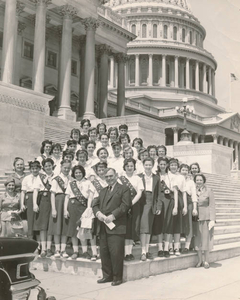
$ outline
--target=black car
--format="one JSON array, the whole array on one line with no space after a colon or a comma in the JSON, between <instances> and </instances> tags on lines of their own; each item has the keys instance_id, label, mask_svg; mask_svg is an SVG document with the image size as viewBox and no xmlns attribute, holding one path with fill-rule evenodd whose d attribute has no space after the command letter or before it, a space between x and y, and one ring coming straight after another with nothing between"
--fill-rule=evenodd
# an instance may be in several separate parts
<instances>
[{"instance_id":1,"label":"black car","mask_svg":"<svg viewBox=\"0 0 240 300\"><path fill-rule=\"evenodd\" d=\"M34 252L38 245L36 241L23 238L10 238L0 237L0 300L39 300L56 299L53 297L47 298L45 291L40 286L39 288L40 281L36 279L34 275L29 271L30 262L34 260L35 256Z\"/></svg>"}]
</instances>

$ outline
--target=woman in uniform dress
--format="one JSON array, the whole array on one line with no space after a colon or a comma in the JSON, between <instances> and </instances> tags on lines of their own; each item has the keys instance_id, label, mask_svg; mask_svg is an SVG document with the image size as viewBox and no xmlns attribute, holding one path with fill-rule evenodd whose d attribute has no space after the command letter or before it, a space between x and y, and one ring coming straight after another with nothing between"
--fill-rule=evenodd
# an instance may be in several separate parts
<instances>
[{"instance_id":1,"label":"woman in uniform dress","mask_svg":"<svg viewBox=\"0 0 240 300\"><path fill-rule=\"evenodd\" d=\"M191 164L190 167L190 172L192 175L192 179L193 179L195 175L201 172L200 165L196 162L195 162Z\"/></svg>"},{"instance_id":2,"label":"woman in uniform dress","mask_svg":"<svg viewBox=\"0 0 240 300\"><path fill-rule=\"evenodd\" d=\"M109 143L111 147L112 143L118 141L118 137L119 135L117 127L111 127L108 129Z\"/></svg>"},{"instance_id":3,"label":"woman in uniform dress","mask_svg":"<svg viewBox=\"0 0 240 300\"><path fill-rule=\"evenodd\" d=\"M29 162L29 167L31 174L25 177L22 182L21 203L21 209L22 211L26 210L28 227L28 237L32 239L34 234L33 229L34 218L33 203L33 193L36 180L37 181L41 167L40 163L36 159L36 161ZM39 237L37 234L37 239L39 239Z\"/></svg>"},{"instance_id":4,"label":"woman in uniform dress","mask_svg":"<svg viewBox=\"0 0 240 300\"><path fill-rule=\"evenodd\" d=\"M170 248L169 250L170 254L174 254L179 257L180 253L180 234L182 233L189 234L183 231L183 218L187 213L187 206L186 187L186 183L185 179L182 175L178 173L179 164L177 159L173 158L169 160L169 169L168 173L169 179L169 185L171 202L169 206L173 211L169 210L167 215L165 219L165 226L166 226L165 230L166 236L165 247L167 250L170 242ZM172 240L172 233L174 236L174 251L173 253Z\"/></svg>"},{"instance_id":5,"label":"woman in uniform dress","mask_svg":"<svg viewBox=\"0 0 240 300\"><path fill-rule=\"evenodd\" d=\"M153 170L154 163L153 159L149 157L143 161L144 171L143 173L139 175L143 182L144 188L140 202L141 206L140 233L140 237L142 249L141 261L145 261L147 259L153 259L152 255L149 251L149 243L153 228L154 216L156 215L160 215L162 208L162 200L160 180L158 176L152 173L152 168Z\"/></svg>"},{"instance_id":6,"label":"woman in uniform dress","mask_svg":"<svg viewBox=\"0 0 240 300\"><path fill-rule=\"evenodd\" d=\"M109 158L108 161L108 167L115 169L115 170L118 174L118 175L122 174L123 170L123 164L124 158L122 157L121 150L122 150L120 142L115 142L111 144L112 149L113 157Z\"/></svg>"},{"instance_id":7,"label":"woman in uniform dress","mask_svg":"<svg viewBox=\"0 0 240 300\"><path fill-rule=\"evenodd\" d=\"M185 177L186 183L187 204L188 206L188 214L183 217L183 219L188 218L187 223L188 221L189 229L189 233L186 238L185 247L180 253L185 254L189 252L190 243L193 236L193 227L192 216L195 216L197 213L197 200L196 187L194 182L189 174L189 170L190 170L189 166L186 164L181 164L179 170L180 174L181 174Z\"/></svg>"},{"instance_id":8,"label":"woman in uniform dress","mask_svg":"<svg viewBox=\"0 0 240 300\"><path fill-rule=\"evenodd\" d=\"M50 192L52 181L54 175L53 171L54 163L51 158L46 158L48 159L43 160L42 164L44 173L40 173L34 185L33 200L34 219L33 230L39 232L40 232L41 252L41 257L49 257L53 254L51 251L51 247L52 235L47 236L49 221L51 210L51 192Z\"/></svg>"},{"instance_id":9,"label":"woman in uniform dress","mask_svg":"<svg viewBox=\"0 0 240 300\"><path fill-rule=\"evenodd\" d=\"M157 163L158 156L157 147L155 145L151 145L147 147L148 153L149 153L149 157L151 157L154 161L154 166L152 171L155 175L158 168L158 161Z\"/></svg>"},{"instance_id":10,"label":"woman in uniform dress","mask_svg":"<svg viewBox=\"0 0 240 300\"><path fill-rule=\"evenodd\" d=\"M194 181L196 184L197 193L198 201L198 217L199 219L197 223L197 229L195 233L195 248L198 254L198 263L196 266L197 268L203 266L207 269L209 268L209 252L213 249L214 235L214 227L216 218L215 209L215 204L214 195L212 189L208 188L205 183L206 183L206 177L202 174L198 174L194 176ZM205 254L203 258L202 252Z\"/></svg>"},{"instance_id":11,"label":"woman in uniform dress","mask_svg":"<svg viewBox=\"0 0 240 300\"><path fill-rule=\"evenodd\" d=\"M51 156L52 161L53 159L54 165L54 173L55 175L59 175L61 167L62 155L62 148L60 144L58 143L54 144L53 144L50 152Z\"/></svg>"},{"instance_id":12,"label":"woman in uniform dress","mask_svg":"<svg viewBox=\"0 0 240 300\"><path fill-rule=\"evenodd\" d=\"M91 167L97 163L98 161L97 155L96 157L94 154L96 148L96 144L95 141L88 141L86 145L86 150L88 154L88 163L90 167Z\"/></svg>"},{"instance_id":13,"label":"woman in uniform dress","mask_svg":"<svg viewBox=\"0 0 240 300\"><path fill-rule=\"evenodd\" d=\"M77 143L77 147L76 151L80 149L81 149L80 143L79 142L80 136L81 134L79 129L77 129L73 128L71 131L70 136L70 140L75 140ZM68 147L67 143L66 143L63 148L64 152Z\"/></svg>"},{"instance_id":14,"label":"woman in uniform dress","mask_svg":"<svg viewBox=\"0 0 240 300\"><path fill-rule=\"evenodd\" d=\"M64 205L65 195L66 189L70 179L69 173L71 169L71 162L68 160L63 160L61 163L61 171L59 175L53 178L52 185L50 190L51 194L51 211L48 230L48 235L54 236L55 248L55 252L54 257L58 258L62 257L67 259L68 255L66 252L66 246L67 236L63 234L64 230L66 232L68 225L68 221L63 217Z\"/></svg>"},{"instance_id":15,"label":"woman in uniform dress","mask_svg":"<svg viewBox=\"0 0 240 300\"><path fill-rule=\"evenodd\" d=\"M22 182L26 174L24 171L25 169L24 164L24 160L22 158L18 157L17 156L14 160L13 165L14 169L14 173L9 177L14 178L15 182L15 191L18 193L22 192L21 191Z\"/></svg>"},{"instance_id":16,"label":"woman in uniform dress","mask_svg":"<svg viewBox=\"0 0 240 300\"><path fill-rule=\"evenodd\" d=\"M45 159L51 156L50 153L52 146L52 141L48 140L44 140L42 143L42 145L40 151L41 155L36 158L37 162L38 160L40 164L42 163L43 159Z\"/></svg>"},{"instance_id":17,"label":"woman in uniform dress","mask_svg":"<svg viewBox=\"0 0 240 300\"><path fill-rule=\"evenodd\" d=\"M140 150L139 148L138 159L136 162L136 174L140 174L144 172L143 162L145 158L149 157L149 154L146 148L141 148Z\"/></svg>"},{"instance_id":18,"label":"woman in uniform dress","mask_svg":"<svg viewBox=\"0 0 240 300\"><path fill-rule=\"evenodd\" d=\"M71 258L76 260L79 256L78 245L78 236L80 240L83 254L80 256L89 260L91 257L87 250L87 239L90 239L92 250L93 257L97 258L96 239L92 235L91 229L82 230L81 234L78 234L77 227L77 222L79 223L79 227L81 226L81 222L78 222L81 218L86 209L91 210L92 201L95 190L93 185L89 180L85 179L85 170L83 166L80 165L73 167L72 172L73 181L69 182L67 187L64 205L64 217L68 219L68 226L67 230L66 235L72 239L73 248L74 252Z\"/></svg>"},{"instance_id":19,"label":"woman in uniform dress","mask_svg":"<svg viewBox=\"0 0 240 300\"><path fill-rule=\"evenodd\" d=\"M94 172L92 168L91 167L91 166L88 161L88 154L86 150L78 150L77 154L76 155L77 159L76 159L78 163L76 164L78 165L82 165L80 166L84 167L85 171L85 176L88 180L90 176L94 174Z\"/></svg>"},{"instance_id":20,"label":"woman in uniform dress","mask_svg":"<svg viewBox=\"0 0 240 300\"><path fill-rule=\"evenodd\" d=\"M88 131L91 126L91 123L89 119L85 119L81 120L80 126L81 128L81 135L88 135Z\"/></svg>"},{"instance_id":21,"label":"woman in uniform dress","mask_svg":"<svg viewBox=\"0 0 240 300\"><path fill-rule=\"evenodd\" d=\"M134 174L136 166L136 161L132 158L125 158L123 166L125 173L119 177L120 183L126 186L130 189L131 196L132 206L128 213L127 218L127 223L125 241L125 260L128 261L135 259L132 253L133 241L139 241L140 237L140 205L139 201L141 197L142 193L144 189L143 183L140 177Z\"/></svg>"},{"instance_id":22,"label":"woman in uniform dress","mask_svg":"<svg viewBox=\"0 0 240 300\"><path fill-rule=\"evenodd\" d=\"M132 147L136 149L137 151L138 154L139 152L139 151L142 147L143 149L143 140L140 138L134 138L133 142L132 143Z\"/></svg>"}]
</instances>

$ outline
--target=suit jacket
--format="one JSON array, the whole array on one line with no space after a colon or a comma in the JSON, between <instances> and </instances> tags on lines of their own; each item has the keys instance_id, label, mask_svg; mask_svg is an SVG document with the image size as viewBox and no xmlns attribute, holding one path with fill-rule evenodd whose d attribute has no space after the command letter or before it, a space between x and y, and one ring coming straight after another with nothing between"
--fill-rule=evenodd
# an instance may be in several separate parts
<instances>
[{"instance_id":1,"label":"suit jacket","mask_svg":"<svg viewBox=\"0 0 240 300\"><path fill-rule=\"evenodd\" d=\"M160 183L160 179L158 175L153 174L152 181L152 210L153 214L155 214L157 210L162 210L162 208L163 202L162 202L164 195L162 191L162 188ZM146 198L145 193L142 193L142 195L140 199L140 202L142 207L144 206L146 202ZM146 184L144 172L138 175L143 181L144 188L146 188Z\"/></svg>"},{"instance_id":2,"label":"suit jacket","mask_svg":"<svg viewBox=\"0 0 240 300\"><path fill-rule=\"evenodd\" d=\"M103 188L100 193L98 197L94 199L92 207L95 217L98 211L102 212L106 216L113 214L115 218L114 222L116 226L111 230L102 222L98 220L97 229L97 234L99 234L100 230L101 223L103 223L106 228L106 232L109 234L126 234L126 227L127 213L131 205L131 200L130 189L127 187L125 187L117 182L111 192L108 191L108 187Z\"/></svg>"},{"instance_id":3,"label":"suit jacket","mask_svg":"<svg viewBox=\"0 0 240 300\"><path fill-rule=\"evenodd\" d=\"M208 188L209 187L204 186L198 198L198 209L199 219L200 221L207 220L215 221L216 220L215 209L215 204L214 195L212 189Z\"/></svg>"}]
</instances>

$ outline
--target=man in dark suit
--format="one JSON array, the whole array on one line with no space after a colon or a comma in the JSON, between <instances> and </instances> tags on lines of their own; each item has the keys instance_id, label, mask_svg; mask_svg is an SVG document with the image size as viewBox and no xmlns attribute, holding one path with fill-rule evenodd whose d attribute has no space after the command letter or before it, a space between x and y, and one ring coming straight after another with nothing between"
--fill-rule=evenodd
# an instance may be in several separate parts
<instances>
[{"instance_id":1,"label":"man in dark suit","mask_svg":"<svg viewBox=\"0 0 240 300\"><path fill-rule=\"evenodd\" d=\"M103 279L98 280L98 283L112 282L113 286L122 284L124 254L124 245L126 230L126 221L127 213L131 205L131 197L129 188L122 185L117 182L118 176L115 170L111 168L106 170L105 178L108 184L108 187L102 189L98 198L94 199L93 206L93 211L98 220L97 233L100 237L100 253L102 264ZM107 225L113 225L112 221L116 227L110 229Z\"/></svg>"}]
</instances>

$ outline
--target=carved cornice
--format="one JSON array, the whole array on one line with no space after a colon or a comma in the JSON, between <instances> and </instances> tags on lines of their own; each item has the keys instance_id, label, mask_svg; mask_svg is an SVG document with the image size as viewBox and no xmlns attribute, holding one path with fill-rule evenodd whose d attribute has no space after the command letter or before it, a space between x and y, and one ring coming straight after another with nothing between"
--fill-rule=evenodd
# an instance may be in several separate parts
<instances>
[{"instance_id":1,"label":"carved cornice","mask_svg":"<svg viewBox=\"0 0 240 300\"><path fill-rule=\"evenodd\" d=\"M46 6L50 4L51 4L51 0L29 0L32 2L37 5L41 5L45 4Z\"/></svg>"},{"instance_id":2,"label":"carved cornice","mask_svg":"<svg viewBox=\"0 0 240 300\"><path fill-rule=\"evenodd\" d=\"M100 23L97 19L90 17L88 18L87 18L83 20L82 19L82 23L85 27L85 30L88 31L96 31L100 24Z\"/></svg>"},{"instance_id":3,"label":"carved cornice","mask_svg":"<svg viewBox=\"0 0 240 300\"><path fill-rule=\"evenodd\" d=\"M59 12L60 16L61 14L64 18L71 19L75 16L77 15L77 9L71 5L69 5L67 4L60 8Z\"/></svg>"},{"instance_id":4,"label":"carved cornice","mask_svg":"<svg viewBox=\"0 0 240 300\"><path fill-rule=\"evenodd\" d=\"M26 24L22 22L18 21L18 27L17 31L18 29L18 33L20 36L25 29L26 27Z\"/></svg>"},{"instance_id":5,"label":"carved cornice","mask_svg":"<svg viewBox=\"0 0 240 300\"><path fill-rule=\"evenodd\" d=\"M96 50L99 55L108 54L106 55L111 55L112 51L112 47L109 47L111 46L104 44L100 44L102 45L97 45Z\"/></svg>"},{"instance_id":6,"label":"carved cornice","mask_svg":"<svg viewBox=\"0 0 240 300\"><path fill-rule=\"evenodd\" d=\"M114 55L115 58L118 63L126 63L127 62L129 58L128 55L127 55L124 53L118 53Z\"/></svg>"},{"instance_id":7,"label":"carved cornice","mask_svg":"<svg viewBox=\"0 0 240 300\"><path fill-rule=\"evenodd\" d=\"M24 4L19 1L17 1L16 8L16 15L19 16L20 16L23 11L24 11L25 5L26 4Z\"/></svg>"}]
</instances>

